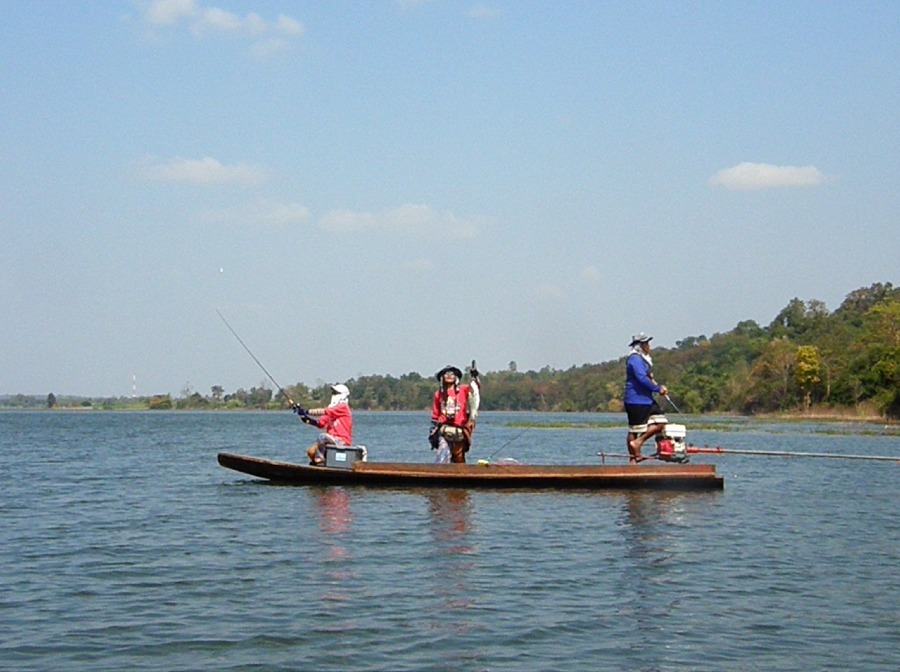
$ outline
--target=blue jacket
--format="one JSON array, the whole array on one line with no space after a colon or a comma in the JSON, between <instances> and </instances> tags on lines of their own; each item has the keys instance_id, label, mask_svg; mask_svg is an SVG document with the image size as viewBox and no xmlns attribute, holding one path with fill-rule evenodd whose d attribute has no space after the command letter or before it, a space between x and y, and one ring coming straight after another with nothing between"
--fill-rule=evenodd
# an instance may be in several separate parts
<instances>
[{"instance_id":1,"label":"blue jacket","mask_svg":"<svg viewBox=\"0 0 900 672\"><path fill-rule=\"evenodd\" d=\"M651 378L651 366L639 354L632 354L627 357L626 364L626 378L624 404L649 406L654 403L653 393L657 392L662 388Z\"/></svg>"}]
</instances>

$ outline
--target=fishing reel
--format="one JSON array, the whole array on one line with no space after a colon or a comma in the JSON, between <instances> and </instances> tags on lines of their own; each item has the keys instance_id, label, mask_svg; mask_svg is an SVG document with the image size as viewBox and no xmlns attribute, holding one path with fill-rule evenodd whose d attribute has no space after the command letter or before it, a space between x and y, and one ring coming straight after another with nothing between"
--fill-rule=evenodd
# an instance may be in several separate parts
<instances>
[{"instance_id":1,"label":"fishing reel","mask_svg":"<svg viewBox=\"0 0 900 672\"><path fill-rule=\"evenodd\" d=\"M678 463L687 463L689 460L687 453L686 436L686 426L678 424L666 424L664 430L656 436L656 457L662 461Z\"/></svg>"}]
</instances>

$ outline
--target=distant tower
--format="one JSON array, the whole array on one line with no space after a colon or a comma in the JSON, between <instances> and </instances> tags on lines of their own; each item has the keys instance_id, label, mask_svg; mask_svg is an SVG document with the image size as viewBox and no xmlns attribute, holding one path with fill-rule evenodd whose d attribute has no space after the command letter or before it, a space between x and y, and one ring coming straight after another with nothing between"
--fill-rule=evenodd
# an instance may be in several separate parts
<instances>
[{"instance_id":1,"label":"distant tower","mask_svg":"<svg viewBox=\"0 0 900 672\"><path fill-rule=\"evenodd\" d=\"M137 397L136 388L136 374L133 374L132 379L132 392L131 396L132 398L136 398Z\"/></svg>"}]
</instances>

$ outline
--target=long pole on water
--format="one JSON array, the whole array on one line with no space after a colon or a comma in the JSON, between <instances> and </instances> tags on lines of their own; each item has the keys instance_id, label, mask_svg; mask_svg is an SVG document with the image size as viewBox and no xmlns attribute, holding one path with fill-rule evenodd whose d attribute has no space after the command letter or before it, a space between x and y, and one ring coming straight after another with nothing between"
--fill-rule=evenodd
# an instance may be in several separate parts
<instances>
[{"instance_id":1,"label":"long pole on water","mask_svg":"<svg viewBox=\"0 0 900 672\"><path fill-rule=\"evenodd\" d=\"M875 456L852 454L795 452L789 451L774 451L731 449L726 449L719 447L707 447L688 446L685 451L690 454L736 454L766 456L789 457L799 457L845 459L884 461L892 461L900 463L900 457L882 456Z\"/></svg>"},{"instance_id":2,"label":"long pole on water","mask_svg":"<svg viewBox=\"0 0 900 672\"><path fill-rule=\"evenodd\" d=\"M685 451L689 454L733 454L780 457L845 459L895 462L900 464L900 457L882 456L875 456L852 454L813 453L805 452L777 451L746 450L740 449L726 449L719 447L707 447L688 446ZM596 453L601 459L610 458L632 458L630 455L601 452ZM648 455L643 459L662 459L657 455Z\"/></svg>"},{"instance_id":3,"label":"long pole on water","mask_svg":"<svg viewBox=\"0 0 900 672\"><path fill-rule=\"evenodd\" d=\"M878 461L892 461L900 463L900 457L859 455L849 454L813 453L803 452L746 450L738 449L724 449L720 447L707 447L688 446L685 451L690 454L735 454L784 457L799 457L845 459L869 460ZM667 393L664 397L677 413L681 412ZM608 454L605 456L614 457Z\"/></svg>"},{"instance_id":4,"label":"long pole on water","mask_svg":"<svg viewBox=\"0 0 900 672\"><path fill-rule=\"evenodd\" d=\"M295 405L293 401L283 388L277 382L231 326L224 317L220 311L216 309L217 313L227 327L269 379L278 389L283 396L292 406Z\"/></svg>"}]
</instances>

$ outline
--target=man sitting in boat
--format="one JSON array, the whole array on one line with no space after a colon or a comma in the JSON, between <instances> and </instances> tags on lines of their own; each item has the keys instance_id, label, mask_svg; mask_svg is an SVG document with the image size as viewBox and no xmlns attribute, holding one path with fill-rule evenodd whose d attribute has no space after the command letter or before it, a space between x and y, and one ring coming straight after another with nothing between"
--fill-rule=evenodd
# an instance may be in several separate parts
<instances>
[{"instance_id":1,"label":"man sitting in boat","mask_svg":"<svg viewBox=\"0 0 900 672\"><path fill-rule=\"evenodd\" d=\"M317 408L306 410L294 405L293 410L297 412L303 422L325 430L318 437L316 443L307 450L308 457L311 465L322 466L325 462L325 446L350 446L352 442L352 415L349 403L349 388L343 384L335 384L331 386L332 394L331 400L327 408Z\"/></svg>"},{"instance_id":2,"label":"man sitting in boat","mask_svg":"<svg viewBox=\"0 0 900 672\"><path fill-rule=\"evenodd\" d=\"M628 419L627 446L631 463L642 461L641 448L645 441L663 430L668 421L654 397L654 392L666 396L668 391L665 385L657 384L653 378L652 367L652 359L649 353L651 337L641 332L633 336L626 362L626 378L624 404Z\"/></svg>"},{"instance_id":3,"label":"man sitting in boat","mask_svg":"<svg viewBox=\"0 0 900 672\"><path fill-rule=\"evenodd\" d=\"M472 380L469 384L461 384L462 373L460 369L448 364L435 375L440 385L433 398L431 424L429 438L432 448L438 450L436 462L465 463L465 453L469 450L480 403L478 372L473 368L471 372Z\"/></svg>"}]
</instances>

